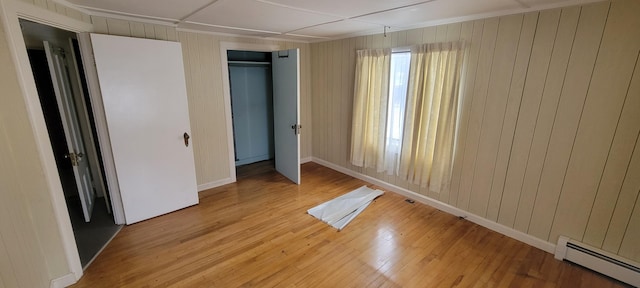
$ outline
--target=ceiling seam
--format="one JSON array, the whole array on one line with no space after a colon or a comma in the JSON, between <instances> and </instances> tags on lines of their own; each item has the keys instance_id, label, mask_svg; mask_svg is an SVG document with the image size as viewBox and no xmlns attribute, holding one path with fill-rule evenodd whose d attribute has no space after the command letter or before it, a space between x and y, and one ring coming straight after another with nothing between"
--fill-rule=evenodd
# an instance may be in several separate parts
<instances>
[{"instance_id":1,"label":"ceiling seam","mask_svg":"<svg viewBox=\"0 0 640 288\"><path fill-rule=\"evenodd\" d=\"M177 23L183 22L188 18L201 11L209 7L218 2L222 2L218 0L213 0L206 4L201 7L196 9L190 13L189 12L186 16L179 18Z\"/></svg>"}]
</instances>

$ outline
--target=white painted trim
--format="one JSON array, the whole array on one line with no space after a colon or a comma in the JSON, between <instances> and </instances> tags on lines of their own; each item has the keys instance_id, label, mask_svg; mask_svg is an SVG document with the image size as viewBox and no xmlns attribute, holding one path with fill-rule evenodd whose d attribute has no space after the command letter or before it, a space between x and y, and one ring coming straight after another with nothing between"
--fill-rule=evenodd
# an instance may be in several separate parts
<instances>
[{"instance_id":1,"label":"white painted trim","mask_svg":"<svg viewBox=\"0 0 640 288\"><path fill-rule=\"evenodd\" d=\"M302 164L306 163L311 162L313 161L313 157L310 156L310 157L301 158L300 161L301 165Z\"/></svg>"},{"instance_id":2,"label":"white painted trim","mask_svg":"<svg viewBox=\"0 0 640 288\"><path fill-rule=\"evenodd\" d=\"M50 284L50 288L62 288L67 287L77 282L77 280L74 274L75 273L69 273L67 274L62 276L51 280Z\"/></svg>"},{"instance_id":3,"label":"white painted trim","mask_svg":"<svg viewBox=\"0 0 640 288\"><path fill-rule=\"evenodd\" d=\"M259 36L245 35L228 33L211 31L201 30L186 28L181 28L179 25L176 29L176 31L181 32L195 33L200 34L217 36L221 36L234 37L240 39L252 39L267 40L281 42L309 43L309 41L295 40L297 39L281 38L269 37Z\"/></svg>"},{"instance_id":4,"label":"white painted trim","mask_svg":"<svg viewBox=\"0 0 640 288\"><path fill-rule=\"evenodd\" d=\"M76 7L88 12L87 14L94 16L137 22L141 22L143 23L163 25L172 27L176 27L178 22L181 21L177 19L158 17L141 15L139 14L129 13L97 8L87 6L79 5L73 5L74 9Z\"/></svg>"},{"instance_id":5,"label":"white painted trim","mask_svg":"<svg viewBox=\"0 0 640 288\"><path fill-rule=\"evenodd\" d=\"M18 80L24 99L35 142L43 170L44 176L51 199L55 218L59 231L68 268L76 281L82 276L83 272L65 200L63 191L48 134L36 87L19 21L19 16L36 21L40 20L48 25L74 31L81 31L87 28L86 23L62 16L62 18L50 15L56 13L45 13L43 9L25 9L23 2L0 0L0 17L3 23L9 48L16 70Z\"/></svg>"},{"instance_id":6,"label":"white painted trim","mask_svg":"<svg viewBox=\"0 0 640 288\"><path fill-rule=\"evenodd\" d=\"M198 192L202 192L202 191L214 188L228 184L236 182L235 180L230 177L211 182L207 183L201 184L197 186ZM235 167L234 170L235 172Z\"/></svg>"},{"instance_id":7,"label":"white painted trim","mask_svg":"<svg viewBox=\"0 0 640 288\"><path fill-rule=\"evenodd\" d=\"M221 67L223 87L223 98L225 111L226 131L228 149L228 163L230 174L231 183L236 182L236 176L234 150L234 143L232 117L231 98L230 89L229 72L227 54L228 50L256 51L265 52L277 51L280 45L274 44L260 44L250 43L228 42L223 42L220 42Z\"/></svg>"},{"instance_id":8,"label":"white painted trim","mask_svg":"<svg viewBox=\"0 0 640 288\"><path fill-rule=\"evenodd\" d=\"M569 240L569 238L564 236L560 236L554 253L554 258L561 261L564 260L567 253L567 244Z\"/></svg>"},{"instance_id":9,"label":"white painted trim","mask_svg":"<svg viewBox=\"0 0 640 288\"><path fill-rule=\"evenodd\" d=\"M553 254L555 250L555 245L546 241L534 237L517 230L489 220L445 203L429 198L428 197L388 183L378 179L359 173L313 156L312 161L319 164L345 174L368 182L417 201L458 217L461 217L479 225L519 241Z\"/></svg>"}]
</instances>

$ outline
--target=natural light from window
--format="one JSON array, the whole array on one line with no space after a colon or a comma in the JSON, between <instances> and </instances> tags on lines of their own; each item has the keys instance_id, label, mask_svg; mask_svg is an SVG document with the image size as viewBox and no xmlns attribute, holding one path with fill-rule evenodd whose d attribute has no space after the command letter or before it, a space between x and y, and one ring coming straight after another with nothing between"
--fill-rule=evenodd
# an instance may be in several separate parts
<instances>
[{"instance_id":1,"label":"natural light from window","mask_svg":"<svg viewBox=\"0 0 640 288\"><path fill-rule=\"evenodd\" d=\"M391 54L390 71L390 80L389 97L387 119L387 127L385 143L386 171L391 174L396 172L398 165L398 156L402 146L402 142L407 90L411 55L411 52L395 52Z\"/></svg>"}]
</instances>

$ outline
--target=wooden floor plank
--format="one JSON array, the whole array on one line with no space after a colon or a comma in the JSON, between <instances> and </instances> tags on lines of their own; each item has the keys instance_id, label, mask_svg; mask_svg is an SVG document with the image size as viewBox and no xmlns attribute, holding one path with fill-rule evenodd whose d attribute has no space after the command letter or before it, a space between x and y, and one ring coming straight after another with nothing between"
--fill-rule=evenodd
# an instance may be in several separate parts
<instances>
[{"instance_id":1,"label":"wooden floor plank","mask_svg":"<svg viewBox=\"0 0 640 288\"><path fill-rule=\"evenodd\" d=\"M244 166L243 177L235 183L201 192L199 205L125 227L97 258L74 287L471 287L594 287L625 287L623 284L578 266L555 260L552 255L465 220L419 203L409 204L402 196L389 192L377 199L342 231L338 231L306 214L307 209L364 185L375 186L313 163L302 165L302 184L297 186L262 163L253 170Z\"/></svg>"}]
</instances>

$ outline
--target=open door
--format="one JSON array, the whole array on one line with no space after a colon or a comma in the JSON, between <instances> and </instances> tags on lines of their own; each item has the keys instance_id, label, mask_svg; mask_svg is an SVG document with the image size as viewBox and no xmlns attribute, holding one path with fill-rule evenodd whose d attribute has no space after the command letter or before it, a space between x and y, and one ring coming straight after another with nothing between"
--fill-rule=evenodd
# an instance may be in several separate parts
<instances>
[{"instance_id":1,"label":"open door","mask_svg":"<svg viewBox=\"0 0 640 288\"><path fill-rule=\"evenodd\" d=\"M92 132L91 122L88 108L90 104L85 99L85 95L88 91L83 88L84 76L80 75L85 71L81 71L79 48L77 40L70 38L68 40L71 51L67 53L67 57L71 57L68 63L70 76L75 78L77 85L72 85L77 110L78 114L78 118L84 142L86 144L86 154L92 174L93 186L97 197L103 197L108 214L111 214L111 206L109 202L109 195L104 183L104 178L102 173L97 149L95 145L96 142Z\"/></svg>"},{"instance_id":2,"label":"open door","mask_svg":"<svg viewBox=\"0 0 640 288\"><path fill-rule=\"evenodd\" d=\"M87 153L84 145L80 126L78 120L77 108L74 103L74 99L64 52L63 48L55 47L48 42L44 40L44 46L50 72L63 127L68 148L68 154L65 155L72 163L76 183L83 210L84 218L86 222L90 221L94 205L95 197L95 192L92 185L92 180L88 162L85 158Z\"/></svg>"},{"instance_id":3,"label":"open door","mask_svg":"<svg viewBox=\"0 0 640 288\"><path fill-rule=\"evenodd\" d=\"M193 205L198 204L198 197L192 144L181 47L180 43L109 35L91 34L91 39L115 167L125 216L126 224L131 224Z\"/></svg>"},{"instance_id":4,"label":"open door","mask_svg":"<svg viewBox=\"0 0 640 288\"><path fill-rule=\"evenodd\" d=\"M272 52L273 93L274 117L275 167L277 171L297 184L300 184L300 133L301 125L299 124L300 80L299 49L292 49L290 50L278 51Z\"/></svg>"}]
</instances>

